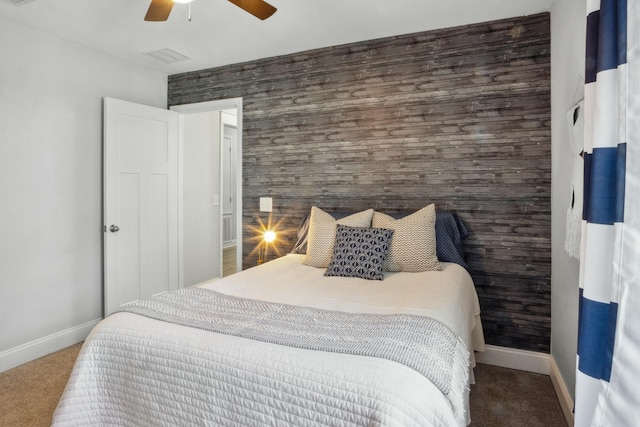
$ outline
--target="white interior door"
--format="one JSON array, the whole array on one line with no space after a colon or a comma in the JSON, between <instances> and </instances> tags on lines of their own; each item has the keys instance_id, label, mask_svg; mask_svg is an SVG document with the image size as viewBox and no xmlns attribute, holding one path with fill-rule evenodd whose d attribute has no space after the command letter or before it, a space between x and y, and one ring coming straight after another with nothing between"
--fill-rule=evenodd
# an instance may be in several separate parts
<instances>
[{"instance_id":1,"label":"white interior door","mask_svg":"<svg viewBox=\"0 0 640 427\"><path fill-rule=\"evenodd\" d=\"M235 190L235 172L234 168L235 164L233 156L233 140L235 140L236 128L224 124L223 131L222 163L223 173L223 177L222 182L223 186L222 190L223 198L223 214L231 214L234 212Z\"/></svg>"},{"instance_id":2,"label":"white interior door","mask_svg":"<svg viewBox=\"0 0 640 427\"><path fill-rule=\"evenodd\" d=\"M170 111L109 98L104 99L104 214L105 316L134 301L179 288L178 223L178 160L179 140L178 113Z\"/></svg>"},{"instance_id":3,"label":"white interior door","mask_svg":"<svg viewBox=\"0 0 640 427\"><path fill-rule=\"evenodd\" d=\"M236 246L236 229L235 225L237 220L235 211L236 203L236 173L235 169L236 161L236 152L237 130L235 123L235 117L233 117L233 125L224 122L227 114L223 113L222 115L223 121L222 156L222 173L223 227L223 247Z\"/></svg>"}]
</instances>

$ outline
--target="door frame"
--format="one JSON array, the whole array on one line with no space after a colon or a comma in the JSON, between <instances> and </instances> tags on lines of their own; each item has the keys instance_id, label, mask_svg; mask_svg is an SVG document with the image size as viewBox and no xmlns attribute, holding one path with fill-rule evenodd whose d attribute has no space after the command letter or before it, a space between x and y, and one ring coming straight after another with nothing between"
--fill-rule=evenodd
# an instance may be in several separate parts
<instances>
[{"instance_id":1,"label":"door frame","mask_svg":"<svg viewBox=\"0 0 640 427\"><path fill-rule=\"evenodd\" d=\"M236 171L236 210L237 214L236 223L236 234L237 238L236 251L236 270L241 272L242 268L242 171L242 139L243 117L243 98L231 98L229 99L217 100L171 106L170 110L180 113L180 123L182 128L182 115L197 113L218 111L236 108L237 115L237 147L235 163ZM184 287L184 276L183 219L183 187L184 169L183 165L184 157L184 139L181 131L179 138L178 169L178 220L180 233L178 242L179 272L179 280L180 288ZM222 238L220 238L219 245L220 260L220 270L222 276L223 256ZM222 209L223 204L219 202L219 216L220 220L219 229L222 233L223 220ZM218 194L222 195L222 168L220 168L220 190ZM220 160L222 157L222 144L220 144Z\"/></svg>"}]
</instances>

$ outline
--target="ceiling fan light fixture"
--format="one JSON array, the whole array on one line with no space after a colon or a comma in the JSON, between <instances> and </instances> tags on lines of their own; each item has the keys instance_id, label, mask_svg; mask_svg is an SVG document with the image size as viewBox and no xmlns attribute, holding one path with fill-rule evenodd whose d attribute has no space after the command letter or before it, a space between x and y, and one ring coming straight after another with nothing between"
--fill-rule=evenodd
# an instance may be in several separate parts
<instances>
[{"instance_id":1,"label":"ceiling fan light fixture","mask_svg":"<svg viewBox=\"0 0 640 427\"><path fill-rule=\"evenodd\" d=\"M2 0L5 2L11 4L15 6L22 6L35 0Z\"/></svg>"},{"instance_id":2,"label":"ceiling fan light fixture","mask_svg":"<svg viewBox=\"0 0 640 427\"><path fill-rule=\"evenodd\" d=\"M149 8L145 17L145 21L166 21L168 18L175 3L188 4L190 9L192 0L151 0ZM271 16L277 10L275 7L263 0L228 0L232 3L247 12L262 20L263 20ZM191 13L189 13L189 20L191 20Z\"/></svg>"},{"instance_id":3,"label":"ceiling fan light fixture","mask_svg":"<svg viewBox=\"0 0 640 427\"><path fill-rule=\"evenodd\" d=\"M263 0L228 0L232 3L263 21L275 13L277 9L275 7Z\"/></svg>"}]
</instances>

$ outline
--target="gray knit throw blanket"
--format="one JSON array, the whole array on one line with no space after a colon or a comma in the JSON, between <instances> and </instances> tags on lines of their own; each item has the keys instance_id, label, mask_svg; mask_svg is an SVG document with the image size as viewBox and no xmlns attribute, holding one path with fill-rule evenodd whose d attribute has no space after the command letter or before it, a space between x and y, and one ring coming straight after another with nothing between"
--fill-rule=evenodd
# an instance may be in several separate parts
<instances>
[{"instance_id":1,"label":"gray knit throw blanket","mask_svg":"<svg viewBox=\"0 0 640 427\"><path fill-rule=\"evenodd\" d=\"M123 311L185 326L287 346L314 350L382 358L397 362L415 370L430 380L451 402L457 420L465 419L464 392L467 386L469 354L462 341L448 326L430 317L404 314L374 314L342 312L267 302L230 296L202 288L186 288L156 296L149 300L138 301L122 308Z\"/></svg>"}]
</instances>

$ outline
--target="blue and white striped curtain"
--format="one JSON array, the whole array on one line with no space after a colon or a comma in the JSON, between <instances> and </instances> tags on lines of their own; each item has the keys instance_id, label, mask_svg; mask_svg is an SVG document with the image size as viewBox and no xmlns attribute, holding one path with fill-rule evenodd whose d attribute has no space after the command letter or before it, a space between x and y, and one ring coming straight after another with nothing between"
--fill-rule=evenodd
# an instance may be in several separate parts
<instances>
[{"instance_id":1,"label":"blue and white striped curtain","mask_svg":"<svg viewBox=\"0 0 640 427\"><path fill-rule=\"evenodd\" d=\"M579 326L575 410L575 426L640 426L640 0L587 0L587 33L585 89L585 173L581 252Z\"/></svg>"}]
</instances>

